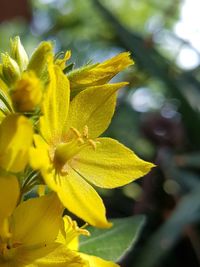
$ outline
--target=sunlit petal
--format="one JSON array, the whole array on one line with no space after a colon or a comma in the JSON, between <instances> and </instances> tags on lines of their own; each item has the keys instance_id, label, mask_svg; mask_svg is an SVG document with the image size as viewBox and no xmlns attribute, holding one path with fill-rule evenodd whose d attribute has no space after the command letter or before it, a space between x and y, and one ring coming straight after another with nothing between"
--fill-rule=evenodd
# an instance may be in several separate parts
<instances>
[{"instance_id":1,"label":"sunlit petal","mask_svg":"<svg viewBox=\"0 0 200 267\"><path fill-rule=\"evenodd\" d=\"M60 216L62 215L63 209L61 204L56 195L53 193L48 195L28 200L19 205L14 212L12 220L11 231L13 235L13 240L19 243L26 245L36 245L42 243L50 243L54 241L58 233L60 226Z\"/></svg>"},{"instance_id":2,"label":"sunlit petal","mask_svg":"<svg viewBox=\"0 0 200 267\"><path fill-rule=\"evenodd\" d=\"M41 267L84 267L89 267L88 264L88 262L83 259L78 253L70 250L65 247L67 246L59 246L58 248L51 253L50 253L45 257L38 260L36 266Z\"/></svg>"},{"instance_id":3,"label":"sunlit petal","mask_svg":"<svg viewBox=\"0 0 200 267\"><path fill-rule=\"evenodd\" d=\"M100 187L107 188L113 188L121 186L127 184L136 179L147 174L154 165L151 163L144 161L135 155L132 151L121 144L115 140L108 138L99 138L96 150L92 149L88 147L81 151L74 160L73 165L80 173L82 176L90 182Z\"/></svg>"},{"instance_id":4,"label":"sunlit petal","mask_svg":"<svg viewBox=\"0 0 200 267\"><path fill-rule=\"evenodd\" d=\"M67 78L59 67L52 64L49 65L49 77L50 81L45 95L44 96L44 101L42 106L44 115L40 119L40 130L43 136L47 141L51 141L58 138L59 139L63 130L63 127L66 121L68 113L70 88L69 90L69 82Z\"/></svg>"},{"instance_id":5,"label":"sunlit petal","mask_svg":"<svg viewBox=\"0 0 200 267\"><path fill-rule=\"evenodd\" d=\"M12 114L5 118L0 126L0 167L6 170L14 172L18 172L23 170L28 162L28 152L32 142L33 135L33 131L32 126L30 122L26 117L14 114Z\"/></svg>"},{"instance_id":6,"label":"sunlit petal","mask_svg":"<svg viewBox=\"0 0 200 267\"><path fill-rule=\"evenodd\" d=\"M11 215L17 204L20 192L19 184L17 178L14 176L10 175L2 176L1 174L0 179L0 236L8 236L10 235L9 230L8 219Z\"/></svg>"},{"instance_id":7,"label":"sunlit petal","mask_svg":"<svg viewBox=\"0 0 200 267\"><path fill-rule=\"evenodd\" d=\"M87 261L88 261L89 265L89 267L119 267L119 265L114 263L115 262L106 261L98 257L94 256L81 253L79 253L81 257L82 258Z\"/></svg>"},{"instance_id":8,"label":"sunlit petal","mask_svg":"<svg viewBox=\"0 0 200 267\"><path fill-rule=\"evenodd\" d=\"M60 180L58 184L57 193L60 199L64 206L72 212L92 225L99 227L110 227L112 224L108 223L105 215L105 208L101 199L95 190L79 175L75 171L71 170L70 174L64 177L60 177Z\"/></svg>"},{"instance_id":9,"label":"sunlit petal","mask_svg":"<svg viewBox=\"0 0 200 267\"><path fill-rule=\"evenodd\" d=\"M90 87L102 85L107 83L117 74L124 69L133 64L133 62L131 58L130 59L130 54L129 52L125 52L117 55L110 59L104 61L104 62L91 65L87 65L83 67L73 71L69 73L68 77L70 81L71 89L71 93L73 97L80 92Z\"/></svg>"},{"instance_id":10,"label":"sunlit petal","mask_svg":"<svg viewBox=\"0 0 200 267\"><path fill-rule=\"evenodd\" d=\"M116 103L116 94L119 89L128 83L118 83L116 84L108 84L106 85L93 87L85 90L80 93L74 98L70 104L69 114L67 122L67 128L73 127L77 129L82 132L85 125L87 125L89 130L89 137L93 138L97 137L105 131L110 123L113 115Z\"/></svg>"}]
</instances>

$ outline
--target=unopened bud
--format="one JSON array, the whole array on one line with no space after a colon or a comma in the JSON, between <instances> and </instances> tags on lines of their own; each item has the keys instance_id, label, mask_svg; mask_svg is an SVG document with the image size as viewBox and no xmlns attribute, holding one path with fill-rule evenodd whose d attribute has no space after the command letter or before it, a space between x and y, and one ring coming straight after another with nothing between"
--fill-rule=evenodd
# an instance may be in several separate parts
<instances>
[{"instance_id":1,"label":"unopened bud","mask_svg":"<svg viewBox=\"0 0 200 267\"><path fill-rule=\"evenodd\" d=\"M14 37L16 38L10 40L11 50L11 56L18 64L21 71L23 71L27 68L28 62L29 61L28 56L22 44L21 43L19 36Z\"/></svg>"},{"instance_id":2,"label":"unopened bud","mask_svg":"<svg viewBox=\"0 0 200 267\"><path fill-rule=\"evenodd\" d=\"M15 83L20 77L20 70L18 65L16 61L8 55L8 53L3 54L3 53L1 54L2 60L2 77L6 84L11 85Z\"/></svg>"},{"instance_id":3,"label":"unopened bud","mask_svg":"<svg viewBox=\"0 0 200 267\"><path fill-rule=\"evenodd\" d=\"M38 77L46 78L45 76L48 76L47 66L50 58L54 59L53 58L53 48L51 42L42 42L36 49L30 59L27 69L31 71L34 71Z\"/></svg>"}]
</instances>

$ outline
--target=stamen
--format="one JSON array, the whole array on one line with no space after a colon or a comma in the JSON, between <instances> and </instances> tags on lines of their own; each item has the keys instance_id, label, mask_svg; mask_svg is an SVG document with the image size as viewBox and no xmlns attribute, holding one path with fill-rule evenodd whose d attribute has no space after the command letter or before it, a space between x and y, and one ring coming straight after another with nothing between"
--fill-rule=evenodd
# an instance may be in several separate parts
<instances>
[{"instance_id":1,"label":"stamen","mask_svg":"<svg viewBox=\"0 0 200 267\"><path fill-rule=\"evenodd\" d=\"M81 230L81 234L88 236L90 236L90 232L86 229L85 228L90 224L86 223L79 228Z\"/></svg>"},{"instance_id":2,"label":"stamen","mask_svg":"<svg viewBox=\"0 0 200 267\"><path fill-rule=\"evenodd\" d=\"M60 176L57 172L56 174L55 172L54 177L56 184L61 185L61 181Z\"/></svg>"},{"instance_id":3,"label":"stamen","mask_svg":"<svg viewBox=\"0 0 200 267\"><path fill-rule=\"evenodd\" d=\"M79 139L81 136L81 134L76 128L72 127L70 129Z\"/></svg>"},{"instance_id":4,"label":"stamen","mask_svg":"<svg viewBox=\"0 0 200 267\"><path fill-rule=\"evenodd\" d=\"M83 139L84 138L79 137L77 140L80 145L83 145L85 143Z\"/></svg>"},{"instance_id":5,"label":"stamen","mask_svg":"<svg viewBox=\"0 0 200 267\"><path fill-rule=\"evenodd\" d=\"M96 142L94 140L90 139L89 138L88 142L92 147L95 151L96 149Z\"/></svg>"},{"instance_id":6,"label":"stamen","mask_svg":"<svg viewBox=\"0 0 200 267\"><path fill-rule=\"evenodd\" d=\"M65 217L68 223L66 224L67 228L65 228L66 234L66 239L67 243L71 242L73 239L80 235L84 235L89 236L90 234L85 228L84 230L82 226L81 228L77 225L76 221L74 221L70 218L67 216Z\"/></svg>"},{"instance_id":7,"label":"stamen","mask_svg":"<svg viewBox=\"0 0 200 267\"><path fill-rule=\"evenodd\" d=\"M83 136L86 138L88 138L88 127L89 126L85 125L83 131Z\"/></svg>"}]
</instances>

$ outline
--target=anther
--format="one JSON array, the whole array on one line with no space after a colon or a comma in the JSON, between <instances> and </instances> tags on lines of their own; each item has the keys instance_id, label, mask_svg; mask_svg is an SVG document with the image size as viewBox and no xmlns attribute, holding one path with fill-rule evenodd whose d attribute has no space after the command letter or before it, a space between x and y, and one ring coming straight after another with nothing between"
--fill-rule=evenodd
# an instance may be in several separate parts
<instances>
[{"instance_id":1,"label":"anther","mask_svg":"<svg viewBox=\"0 0 200 267\"><path fill-rule=\"evenodd\" d=\"M89 138L88 142L92 147L95 151L96 149L96 144L97 144L94 140L90 139Z\"/></svg>"},{"instance_id":2,"label":"anther","mask_svg":"<svg viewBox=\"0 0 200 267\"><path fill-rule=\"evenodd\" d=\"M77 140L80 145L84 144L85 143L82 137L79 137Z\"/></svg>"},{"instance_id":3,"label":"anther","mask_svg":"<svg viewBox=\"0 0 200 267\"><path fill-rule=\"evenodd\" d=\"M83 136L86 138L88 138L88 127L89 126L85 125L83 131Z\"/></svg>"},{"instance_id":4,"label":"anther","mask_svg":"<svg viewBox=\"0 0 200 267\"><path fill-rule=\"evenodd\" d=\"M77 128L72 127L69 129L72 130L72 131L79 139L81 136L80 132L76 129Z\"/></svg>"}]
</instances>

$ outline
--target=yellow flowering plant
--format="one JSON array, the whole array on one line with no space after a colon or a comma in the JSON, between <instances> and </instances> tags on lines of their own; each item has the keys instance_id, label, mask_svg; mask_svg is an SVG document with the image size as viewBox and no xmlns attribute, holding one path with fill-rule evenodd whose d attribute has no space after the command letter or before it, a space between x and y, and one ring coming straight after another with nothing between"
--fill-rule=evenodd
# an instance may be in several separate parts
<instances>
[{"instance_id":1,"label":"yellow flowering plant","mask_svg":"<svg viewBox=\"0 0 200 267\"><path fill-rule=\"evenodd\" d=\"M115 109L118 90L127 84L126 82L114 83L108 83L115 75L133 63L128 52L122 53L102 63L93 64L67 72L69 68L68 61L72 52L67 51L62 58L54 56L52 42L42 42L29 58L18 36L11 41L10 53L1 54L2 60L0 67L0 200L0 266L27 266L31 267L42 266L97 267L95 266L112 267L118 266L108 258L104 260L98 257L98 253L94 255L84 253L84 247L79 252L79 236L83 235L90 239L89 234L84 225L80 227L68 216L63 216L67 210L73 213L88 224L100 228L108 228L112 226L112 222L107 221L105 208L102 200L93 186L110 189L125 185L148 173L154 165L139 158L130 150L115 140L101 136L110 123Z\"/></svg>"}]
</instances>

